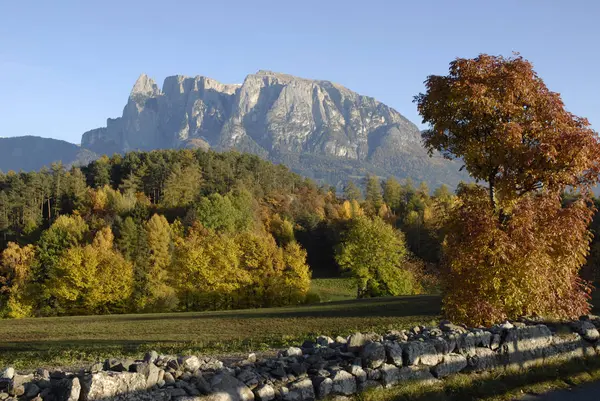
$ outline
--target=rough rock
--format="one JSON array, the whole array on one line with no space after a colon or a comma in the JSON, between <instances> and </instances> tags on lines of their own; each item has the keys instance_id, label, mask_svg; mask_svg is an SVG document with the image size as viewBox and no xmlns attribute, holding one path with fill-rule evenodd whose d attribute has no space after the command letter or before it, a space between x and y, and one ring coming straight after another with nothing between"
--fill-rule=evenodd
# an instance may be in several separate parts
<instances>
[{"instance_id":1,"label":"rough rock","mask_svg":"<svg viewBox=\"0 0 600 401\"><path fill-rule=\"evenodd\" d=\"M332 394L345 395L351 395L356 393L357 387L356 381L355 377L351 374L343 370L339 370L333 374L331 378L332 382Z\"/></svg>"},{"instance_id":2,"label":"rough rock","mask_svg":"<svg viewBox=\"0 0 600 401\"><path fill-rule=\"evenodd\" d=\"M120 373L114 372L99 372L83 377L81 381L81 401L86 401L101 400L121 394L135 392L139 392L146 389L146 379L142 373L134 373L124 372Z\"/></svg>"},{"instance_id":3,"label":"rough rock","mask_svg":"<svg viewBox=\"0 0 600 401\"><path fill-rule=\"evenodd\" d=\"M539 363L539 360L543 358L545 350L551 346L553 338L552 334L548 327L540 324L535 326L519 327L515 326L515 328L507 330L505 339L501 346L500 351L503 363L512 366L519 366L523 367L532 364Z\"/></svg>"},{"instance_id":4,"label":"rough rock","mask_svg":"<svg viewBox=\"0 0 600 401\"><path fill-rule=\"evenodd\" d=\"M270 401L274 399L275 397L275 391L273 387L269 384L265 384L255 389L254 392L255 396L258 401Z\"/></svg>"},{"instance_id":5,"label":"rough rock","mask_svg":"<svg viewBox=\"0 0 600 401\"><path fill-rule=\"evenodd\" d=\"M299 396L300 400L305 401L311 401L315 400L315 394L313 384L310 378L306 378L292 383L289 387L290 392L296 392Z\"/></svg>"},{"instance_id":6,"label":"rough rock","mask_svg":"<svg viewBox=\"0 0 600 401\"><path fill-rule=\"evenodd\" d=\"M315 389L317 399L323 399L327 397L331 394L333 387L333 382L331 378L327 377L323 378L324 377L317 377L313 379L313 385Z\"/></svg>"},{"instance_id":7,"label":"rough rock","mask_svg":"<svg viewBox=\"0 0 600 401\"><path fill-rule=\"evenodd\" d=\"M302 349L297 347L289 347L288 349L284 351L283 355L287 357L292 356L302 356Z\"/></svg>"},{"instance_id":8,"label":"rough rock","mask_svg":"<svg viewBox=\"0 0 600 401\"><path fill-rule=\"evenodd\" d=\"M242 382L230 375L223 373L221 373L214 376L210 382L213 394L223 394L229 396L230 401L254 401L254 393Z\"/></svg>"},{"instance_id":9,"label":"rough rock","mask_svg":"<svg viewBox=\"0 0 600 401\"><path fill-rule=\"evenodd\" d=\"M83 401L97 399L103 398L90 398L88 393L84 392L82 395L82 387L79 379L75 377L76 378L66 378L61 380L58 384L56 391L57 401L76 401L80 400L80 397ZM115 395L115 393L111 395Z\"/></svg>"},{"instance_id":10,"label":"rough rock","mask_svg":"<svg viewBox=\"0 0 600 401\"><path fill-rule=\"evenodd\" d=\"M390 364L383 364L380 369L381 373L381 379L385 387L388 388L398 383L399 379L400 368L394 365Z\"/></svg>"},{"instance_id":11,"label":"rough rock","mask_svg":"<svg viewBox=\"0 0 600 401\"><path fill-rule=\"evenodd\" d=\"M495 352L488 348L479 347L474 349L472 353L468 355L467 360L469 368L474 371L480 371L491 370L497 368L499 363L499 355Z\"/></svg>"},{"instance_id":12,"label":"rough rock","mask_svg":"<svg viewBox=\"0 0 600 401\"><path fill-rule=\"evenodd\" d=\"M12 380L15 374L15 369L12 367L6 367L0 374L0 378Z\"/></svg>"},{"instance_id":13,"label":"rough rock","mask_svg":"<svg viewBox=\"0 0 600 401\"><path fill-rule=\"evenodd\" d=\"M586 341L594 342L600 339L600 333L594 324L589 321L583 320L573 322L572 326L575 332L581 335Z\"/></svg>"},{"instance_id":14,"label":"rough rock","mask_svg":"<svg viewBox=\"0 0 600 401\"><path fill-rule=\"evenodd\" d=\"M382 343L376 342L369 342L361 349L361 357L364 361L367 367L372 368L377 368L385 362L386 358L386 354L385 347Z\"/></svg>"},{"instance_id":15,"label":"rough rock","mask_svg":"<svg viewBox=\"0 0 600 401\"><path fill-rule=\"evenodd\" d=\"M385 345L387 360L388 363L391 363L397 366L403 366L403 348L399 343L395 342L387 342Z\"/></svg>"},{"instance_id":16,"label":"rough rock","mask_svg":"<svg viewBox=\"0 0 600 401\"><path fill-rule=\"evenodd\" d=\"M441 363L433 367L431 371L435 377L440 378L448 376L452 374L457 373L466 368L468 364L467 359L464 355L458 354L447 354L443 356Z\"/></svg>"},{"instance_id":17,"label":"rough rock","mask_svg":"<svg viewBox=\"0 0 600 401\"><path fill-rule=\"evenodd\" d=\"M431 373L429 367L420 365L422 366L410 366L404 367L399 369L398 377L400 381L409 381L430 382L435 381L434 377Z\"/></svg>"},{"instance_id":18,"label":"rough rock","mask_svg":"<svg viewBox=\"0 0 600 401\"><path fill-rule=\"evenodd\" d=\"M200 368L201 367L201 363L198 357L194 356L188 356L180 359L180 364L184 369L189 371L192 372Z\"/></svg>"}]
</instances>

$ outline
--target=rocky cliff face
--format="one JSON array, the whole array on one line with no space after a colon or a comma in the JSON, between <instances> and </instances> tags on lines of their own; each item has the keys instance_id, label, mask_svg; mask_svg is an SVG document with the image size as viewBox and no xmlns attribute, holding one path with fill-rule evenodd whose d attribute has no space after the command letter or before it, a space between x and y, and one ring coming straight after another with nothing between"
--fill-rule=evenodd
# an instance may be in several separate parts
<instances>
[{"instance_id":1,"label":"rocky cliff face","mask_svg":"<svg viewBox=\"0 0 600 401\"><path fill-rule=\"evenodd\" d=\"M348 173L340 173L349 163L353 165L351 173L358 175L368 172L380 175L393 175L428 181L433 185L441 183L456 184L459 178L457 165L442 160L439 156L430 159L420 143L420 133L417 127L393 109L369 97L362 96L339 85L326 81L310 80L267 71L260 71L245 78L243 85L227 85L205 77L172 76L165 79L161 90L151 78L142 74L135 84L120 118L108 119L107 127L86 132L82 139L82 146L97 153L110 153L128 151L202 146L222 150L232 148L261 155L277 162L284 162L298 172L336 185L345 180Z\"/></svg>"}]
</instances>

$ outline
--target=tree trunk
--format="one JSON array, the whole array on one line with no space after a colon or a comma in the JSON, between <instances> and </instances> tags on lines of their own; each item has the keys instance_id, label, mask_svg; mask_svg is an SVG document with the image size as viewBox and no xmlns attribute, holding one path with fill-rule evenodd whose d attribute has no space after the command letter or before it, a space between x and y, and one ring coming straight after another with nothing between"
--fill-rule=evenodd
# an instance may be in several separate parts
<instances>
[{"instance_id":1,"label":"tree trunk","mask_svg":"<svg viewBox=\"0 0 600 401\"><path fill-rule=\"evenodd\" d=\"M494 175L490 175L488 182L489 182L489 193L490 203L491 207L494 212L496 211L495 192L494 182L495 178Z\"/></svg>"}]
</instances>

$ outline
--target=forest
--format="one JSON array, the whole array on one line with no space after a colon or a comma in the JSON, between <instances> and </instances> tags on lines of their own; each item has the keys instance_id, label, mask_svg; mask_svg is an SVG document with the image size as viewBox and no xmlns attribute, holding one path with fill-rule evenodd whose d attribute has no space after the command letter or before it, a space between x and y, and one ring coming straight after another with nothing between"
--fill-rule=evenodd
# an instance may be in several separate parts
<instances>
[{"instance_id":1,"label":"forest","mask_svg":"<svg viewBox=\"0 0 600 401\"><path fill-rule=\"evenodd\" d=\"M220 153L198 150L163 150L106 156L82 168L65 169L60 163L36 172L0 174L0 310L3 317L204 310L275 306L320 301L309 290L311 277L335 277L346 274L356 279L358 297L412 294L435 290L439 284L431 273L441 257L442 222L455 197L445 186L430 192L426 184L400 183L393 178L382 181L373 175L358 183L349 182L339 197L333 188L323 187L255 156L233 152Z\"/></svg>"}]
</instances>

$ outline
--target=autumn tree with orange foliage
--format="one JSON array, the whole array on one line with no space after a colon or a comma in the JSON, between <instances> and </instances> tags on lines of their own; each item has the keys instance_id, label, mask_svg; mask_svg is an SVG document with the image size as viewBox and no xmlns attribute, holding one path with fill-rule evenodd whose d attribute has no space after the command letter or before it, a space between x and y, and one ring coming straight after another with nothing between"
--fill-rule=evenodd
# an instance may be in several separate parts
<instances>
[{"instance_id":1,"label":"autumn tree with orange foliage","mask_svg":"<svg viewBox=\"0 0 600 401\"><path fill-rule=\"evenodd\" d=\"M588 230L593 211L590 200L590 187L597 182L600 164L600 145L597 133L590 128L589 122L566 111L559 94L549 90L528 61L517 55L509 58L499 56L481 55L474 59L457 59L450 64L449 74L445 76L429 76L425 83L427 91L415 97L419 112L431 128L422 135L429 152L440 151L445 157L462 159L466 169L477 182L483 181L486 185L465 185L458 189L459 203L451 213L445 249L445 255L449 270L447 291L444 300L444 313L451 319L473 325L488 324L527 315L535 315L559 318L572 318L589 311L589 287L578 275L587 255L591 236ZM577 199L565 205L561 204L561 194L568 188L580 191Z\"/></svg>"}]
</instances>

